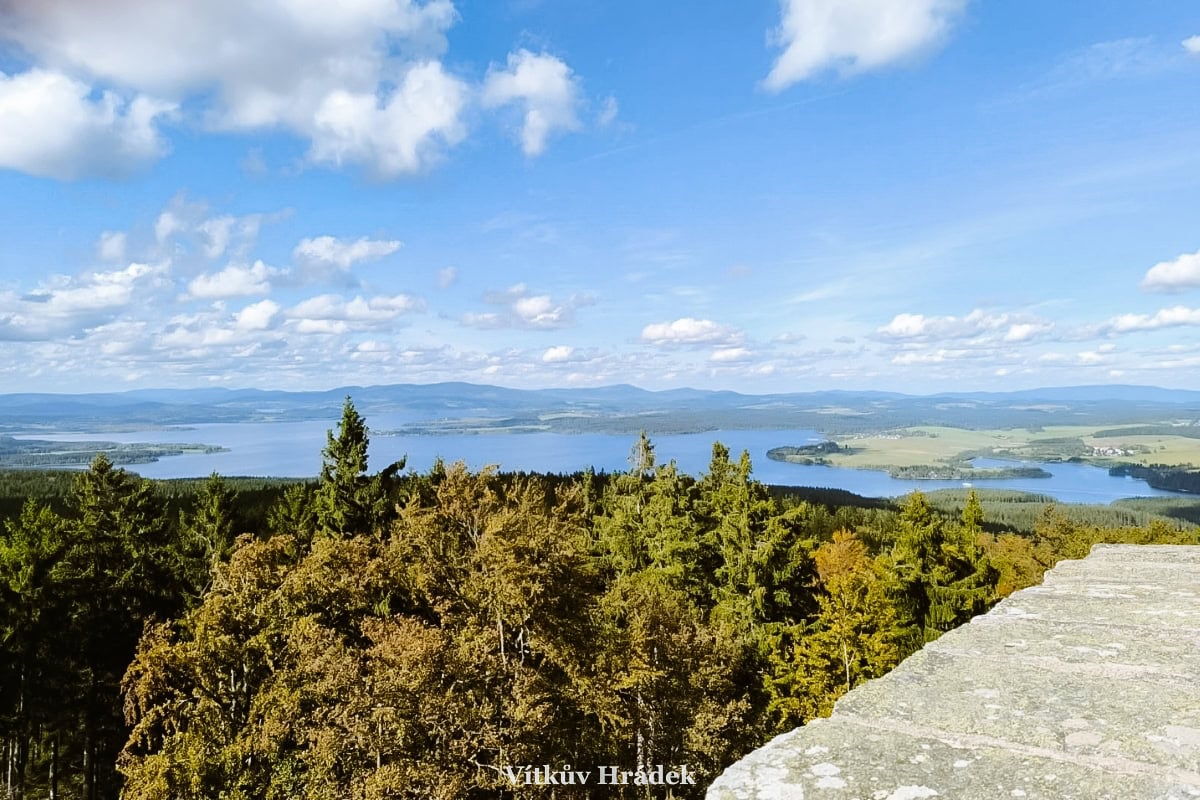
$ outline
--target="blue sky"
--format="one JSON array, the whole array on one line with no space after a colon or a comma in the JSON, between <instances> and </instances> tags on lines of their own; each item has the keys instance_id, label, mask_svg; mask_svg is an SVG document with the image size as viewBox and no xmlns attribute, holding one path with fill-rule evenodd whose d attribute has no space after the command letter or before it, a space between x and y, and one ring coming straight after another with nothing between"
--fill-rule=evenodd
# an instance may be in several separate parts
<instances>
[{"instance_id":1,"label":"blue sky","mask_svg":"<svg viewBox=\"0 0 1200 800\"><path fill-rule=\"evenodd\" d=\"M687 386L761 392L867 388L917 392L1130 382L1200 390L1200 7L1175 1L1054 3L1001 0L792 0L733 3L393 0L230 0L169 4L148 0L7 0L0 15L0 391L87 391L223 385L306 390L350 384L461 380L527 388L629 383L653 389Z\"/></svg>"}]
</instances>

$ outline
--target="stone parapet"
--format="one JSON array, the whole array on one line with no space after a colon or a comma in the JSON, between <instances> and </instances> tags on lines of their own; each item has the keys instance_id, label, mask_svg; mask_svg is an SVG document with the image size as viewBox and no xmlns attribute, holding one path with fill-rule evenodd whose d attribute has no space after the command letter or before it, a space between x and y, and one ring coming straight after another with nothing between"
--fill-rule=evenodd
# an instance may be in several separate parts
<instances>
[{"instance_id":1,"label":"stone parapet","mask_svg":"<svg viewBox=\"0 0 1200 800\"><path fill-rule=\"evenodd\" d=\"M1046 574L1044 584L1017 592L983 615L931 643L883 677L855 688L835 704L834 714L780 736L727 769L709 788L708 800L912 800L937 797L958 800L1184 800L1200 798L1200 547L1151 545L1097 545L1086 559L1062 562Z\"/></svg>"}]
</instances>

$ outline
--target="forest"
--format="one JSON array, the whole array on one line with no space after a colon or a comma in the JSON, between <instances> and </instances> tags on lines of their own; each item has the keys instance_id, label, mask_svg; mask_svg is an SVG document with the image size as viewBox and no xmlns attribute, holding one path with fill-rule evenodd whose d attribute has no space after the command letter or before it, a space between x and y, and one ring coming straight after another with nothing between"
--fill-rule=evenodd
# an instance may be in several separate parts
<instances>
[{"instance_id":1,"label":"forest","mask_svg":"<svg viewBox=\"0 0 1200 800\"><path fill-rule=\"evenodd\" d=\"M715 443L708 471L694 478L658 461L644 432L632 447L628 470L617 474L527 475L439 463L426 473L405 472L403 462L369 471L367 424L348 397L315 481L244 481L212 476L205 481L149 482L97 455L85 472L4 475L24 497L0 529L0 738L7 798L230 800L550 797L548 788L514 783L508 776L528 765L645 769L686 765L697 787L611 786L610 797L697 797L725 766L774 735L829 712L838 697L1009 594L1034 583L1059 559L1082 557L1097 541L1200 543L1200 529L1140 505L1087 519L1048 504L983 500L977 492L861 503L835 492L809 494L769 488L752 479L750 459ZM554 798L586 797L585 787L557 787Z\"/></svg>"}]
</instances>

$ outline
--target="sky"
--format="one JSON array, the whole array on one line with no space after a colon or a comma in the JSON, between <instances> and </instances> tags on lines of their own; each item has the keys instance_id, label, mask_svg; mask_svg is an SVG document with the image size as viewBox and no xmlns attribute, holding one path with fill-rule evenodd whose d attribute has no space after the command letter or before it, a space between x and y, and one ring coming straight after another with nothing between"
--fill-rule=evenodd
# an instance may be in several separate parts
<instances>
[{"instance_id":1,"label":"sky","mask_svg":"<svg viewBox=\"0 0 1200 800\"><path fill-rule=\"evenodd\" d=\"M1200 389L1200 5L1173 0L1050 2L1042 0L748 0L744 2L585 2L581 0L206 0L0 0L0 392L72 392L219 386L296 390L456 380L524 388L633 384L648 389L690 387L760 393L865 388L916 393L1115 383Z\"/></svg>"}]
</instances>

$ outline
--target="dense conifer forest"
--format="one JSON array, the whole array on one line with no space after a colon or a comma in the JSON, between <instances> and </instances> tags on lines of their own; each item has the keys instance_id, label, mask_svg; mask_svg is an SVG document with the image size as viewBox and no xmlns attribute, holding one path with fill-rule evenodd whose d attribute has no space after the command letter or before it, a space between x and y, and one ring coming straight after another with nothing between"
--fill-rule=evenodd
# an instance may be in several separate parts
<instances>
[{"instance_id":1,"label":"dense conifer forest","mask_svg":"<svg viewBox=\"0 0 1200 800\"><path fill-rule=\"evenodd\" d=\"M401 462L370 472L366 423L348 399L317 481L145 481L98 456L84 473L10 473L0 483L23 504L0 510L0 722L4 789L9 798L200 800L550 797L549 789L512 783L508 772L523 765L616 765L629 770L684 764L699 778L697 787L612 787L611 797L697 797L723 767L777 733L829 712L836 698L1017 589L1034 584L1057 559L1081 557L1098 541L1200 543L1197 528L1141 504L1081 514L1043 503L968 494L911 495L896 504L833 493L770 489L752 480L750 460L715 443L708 472L695 479L658 460L645 434L635 443L626 472L567 476L468 471L462 464L439 464L425 474L405 473ZM586 796L584 788L558 787L556 797Z\"/></svg>"}]
</instances>

